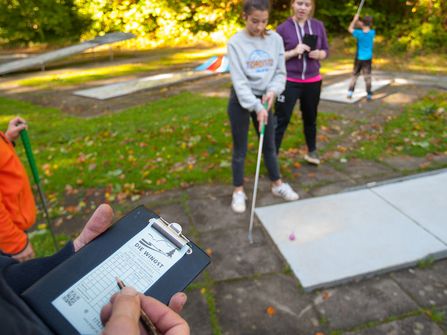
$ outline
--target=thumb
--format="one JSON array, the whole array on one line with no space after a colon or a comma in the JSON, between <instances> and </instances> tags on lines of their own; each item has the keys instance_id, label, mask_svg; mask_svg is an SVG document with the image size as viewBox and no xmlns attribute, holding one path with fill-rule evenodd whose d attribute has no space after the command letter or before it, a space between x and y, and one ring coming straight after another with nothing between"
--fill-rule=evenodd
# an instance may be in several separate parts
<instances>
[{"instance_id":1,"label":"thumb","mask_svg":"<svg viewBox=\"0 0 447 335\"><path fill-rule=\"evenodd\" d=\"M103 335L134 334L139 334L139 322L138 322L140 315L140 300L137 291L131 287L124 287L114 298L112 306L112 310L110 318L105 325Z\"/></svg>"},{"instance_id":2,"label":"thumb","mask_svg":"<svg viewBox=\"0 0 447 335\"><path fill-rule=\"evenodd\" d=\"M80 234L73 242L74 248L76 252L88 243L94 239L101 234L111 226L113 217L113 211L111 207L106 204L101 204L95 211L92 216L86 224Z\"/></svg>"}]
</instances>

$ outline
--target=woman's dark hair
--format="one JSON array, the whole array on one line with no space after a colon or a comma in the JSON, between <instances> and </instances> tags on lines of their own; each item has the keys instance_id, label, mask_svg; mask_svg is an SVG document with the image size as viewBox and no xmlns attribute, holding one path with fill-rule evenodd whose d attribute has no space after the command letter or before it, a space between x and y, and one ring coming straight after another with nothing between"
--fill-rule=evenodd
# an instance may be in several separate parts
<instances>
[{"instance_id":1,"label":"woman's dark hair","mask_svg":"<svg viewBox=\"0 0 447 335\"><path fill-rule=\"evenodd\" d=\"M243 12L247 15L251 14L251 12L255 10L264 11L270 11L270 1L268 0L245 0L243 4Z\"/></svg>"}]
</instances>

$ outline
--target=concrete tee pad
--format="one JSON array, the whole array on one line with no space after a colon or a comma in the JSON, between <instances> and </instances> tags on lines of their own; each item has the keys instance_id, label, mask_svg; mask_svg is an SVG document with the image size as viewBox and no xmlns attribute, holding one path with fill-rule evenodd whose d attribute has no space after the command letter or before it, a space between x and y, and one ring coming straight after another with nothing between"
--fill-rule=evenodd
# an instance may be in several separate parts
<instances>
[{"instance_id":1,"label":"concrete tee pad","mask_svg":"<svg viewBox=\"0 0 447 335\"><path fill-rule=\"evenodd\" d=\"M255 209L256 214L301 283L305 290L334 285L343 282L416 264L420 260L429 256L439 258L447 256L447 209L447 171L436 174L370 188ZM290 237L294 233L295 239Z\"/></svg>"},{"instance_id":2,"label":"concrete tee pad","mask_svg":"<svg viewBox=\"0 0 447 335\"><path fill-rule=\"evenodd\" d=\"M210 71L181 71L183 72L169 73L165 73L147 77L122 82L103 86L84 90L75 91L74 94L80 96L102 100L123 96L143 90L156 88L174 84L189 80L193 80L216 74Z\"/></svg>"},{"instance_id":3,"label":"concrete tee pad","mask_svg":"<svg viewBox=\"0 0 447 335\"><path fill-rule=\"evenodd\" d=\"M363 76L360 76L357 81L356 85L355 90L351 99L347 98L348 89L351 79L347 79L343 81L323 87L321 92L320 99L331 101L343 103L354 103L365 97L366 97L366 88ZM390 84L392 80L381 78L372 78L372 91L374 92Z\"/></svg>"}]
</instances>

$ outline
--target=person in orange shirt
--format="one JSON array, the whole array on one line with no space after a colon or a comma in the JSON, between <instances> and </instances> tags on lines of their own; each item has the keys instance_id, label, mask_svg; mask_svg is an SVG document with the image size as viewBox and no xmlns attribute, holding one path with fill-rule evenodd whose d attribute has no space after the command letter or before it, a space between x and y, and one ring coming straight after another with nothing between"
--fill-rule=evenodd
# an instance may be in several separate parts
<instances>
[{"instance_id":1,"label":"person in orange shirt","mask_svg":"<svg viewBox=\"0 0 447 335\"><path fill-rule=\"evenodd\" d=\"M10 256L19 261L23 261L34 258L35 254L26 232L36 221L36 206L28 176L25 169L15 151L14 146L14 142L19 136L21 131L27 127L24 119L15 116L9 123L8 128L5 133L0 132L0 249L1 253Z\"/></svg>"}]
</instances>

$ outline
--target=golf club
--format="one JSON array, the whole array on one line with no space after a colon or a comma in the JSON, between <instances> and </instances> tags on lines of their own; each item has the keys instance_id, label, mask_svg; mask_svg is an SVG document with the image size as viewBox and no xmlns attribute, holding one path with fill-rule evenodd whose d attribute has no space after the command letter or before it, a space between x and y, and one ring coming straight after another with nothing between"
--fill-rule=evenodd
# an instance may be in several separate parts
<instances>
[{"instance_id":1,"label":"golf club","mask_svg":"<svg viewBox=\"0 0 447 335\"><path fill-rule=\"evenodd\" d=\"M263 121L261 124L261 128L259 140L259 147L258 151L256 169L254 186L252 204L251 209L250 220L248 238L250 244L254 243L253 242L253 238L252 234L254 215L254 210L255 208L257 191L259 175L260 165L262 153L263 144L265 128L265 124ZM268 105L269 104L265 103L264 102L264 106L267 111Z\"/></svg>"},{"instance_id":2,"label":"golf club","mask_svg":"<svg viewBox=\"0 0 447 335\"><path fill-rule=\"evenodd\" d=\"M361 0L361 2L358 8L356 15L360 15L360 13L364 4L365 0Z\"/></svg>"},{"instance_id":3,"label":"golf club","mask_svg":"<svg viewBox=\"0 0 447 335\"><path fill-rule=\"evenodd\" d=\"M47 222L47 225L53 241L56 251L59 250L56 239L50 220L48 212L46 199L41 185L37 167L32 151L30 142L27 130L23 129L20 133L20 136L25 149L25 151L33 176L35 182L38 190L39 196L41 200L45 218Z\"/></svg>"}]
</instances>

